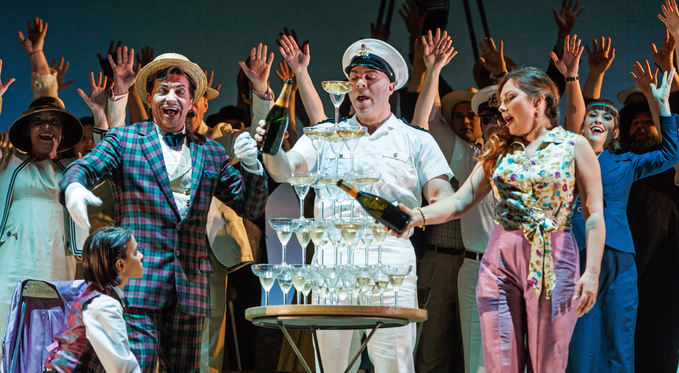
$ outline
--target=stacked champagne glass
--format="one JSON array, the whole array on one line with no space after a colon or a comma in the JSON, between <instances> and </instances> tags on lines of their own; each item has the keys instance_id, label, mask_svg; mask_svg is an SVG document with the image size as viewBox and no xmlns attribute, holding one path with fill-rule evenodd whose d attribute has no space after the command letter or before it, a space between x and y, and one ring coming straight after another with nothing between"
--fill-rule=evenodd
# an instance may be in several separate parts
<instances>
[{"instance_id":1,"label":"stacked champagne glass","mask_svg":"<svg viewBox=\"0 0 679 373\"><path fill-rule=\"evenodd\" d=\"M287 175L287 182L292 185L300 201L300 218L270 218L269 223L282 244L282 262L278 265L271 264L253 265L252 270L259 277L266 294L265 305L268 305L268 295L276 280L284 295L284 304L287 304L287 294L293 285L297 293L297 304L354 305L371 305L371 296L375 290L379 291L380 306L384 306L384 292L390 284L395 292L394 306L398 306L398 292L405 278L413 268L409 265L385 265L382 261L382 247L387 235L387 228L370 217L365 210L357 209L356 202L336 185L341 178L364 192L370 192L381 179L380 173L365 171L355 171L354 156L362 138L367 136L367 128L357 124L339 123L339 107L345 96L352 88L351 83L340 81L323 81L323 87L330 95L335 107L335 125L324 124L317 126L304 128L304 133L311 141L316 153L315 172L296 172ZM286 247L294 233L302 249L301 264L288 264ZM314 188L318 204L315 219L304 219L304 200L310 188ZM339 162L345 148L350 154L349 172L340 173ZM310 241L314 243L316 253L311 264L306 264L306 250ZM378 245L377 262L370 263L369 248L373 241ZM325 157L330 166L320 167ZM362 264L357 264L356 257L364 259ZM343 210L350 199L348 211ZM311 291L313 301L308 299Z\"/></svg>"}]
</instances>

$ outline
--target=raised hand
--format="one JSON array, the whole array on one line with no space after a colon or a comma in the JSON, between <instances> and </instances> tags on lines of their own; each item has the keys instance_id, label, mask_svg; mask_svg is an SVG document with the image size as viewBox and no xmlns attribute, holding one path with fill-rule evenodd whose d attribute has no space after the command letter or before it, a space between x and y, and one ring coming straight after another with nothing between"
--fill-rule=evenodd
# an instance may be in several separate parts
<instances>
[{"instance_id":1,"label":"raised hand","mask_svg":"<svg viewBox=\"0 0 679 373\"><path fill-rule=\"evenodd\" d=\"M657 88L655 83L650 83L651 92L653 97L660 102L664 103L668 102L669 96L671 89L673 79L676 69L674 68L669 71L665 71L661 80L662 85Z\"/></svg>"},{"instance_id":2,"label":"raised hand","mask_svg":"<svg viewBox=\"0 0 679 373\"><path fill-rule=\"evenodd\" d=\"M651 73L651 68L647 59L645 62L645 68L637 61L633 67L635 71L630 73L641 91L647 98L652 97L651 85L657 86L657 75L658 69L657 67L653 73Z\"/></svg>"},{"instance_id":3,"label":"raised hand","mask_svg":"<svg viewBox=\"0 0 679 373\"><path fill-rule=\"evenodd\" d=\"M0 79L0 97L5 93L8 88L15 80L14 78L11 78L3 84L1 81ZM0 58L0 72L1 74L2 66L2 61Z\"/></svg>"},{"instance_id":4,"label":"raised hand","mask_svg":"<svg viewBox=\"0 0 679 373\"><path fill-rule=\"evenodd\" d=\"M379 23L377 25L371 22L370 26L371 32L371 36L373 39L377 39L382 41L387 42L391 34L391 32L389 28L388 29L388 25Z\"/></svg>"},{"instance_id":5,"label":"raised hand","mask_svg":"<svg viewBox=\"0 0 679 373\"><path fill-rule=\"evenodd\" d=\"M442 35L439 28L436 31L436 39L432 35L431 30L429 30L427 36L422 36L423 52L423 58L427 69L434 69L439 71L450 62L457 53L452 45L452 41L445 30Z\"/></svg>"},{"instance_id":6,"label":"raised hand","mask_svg":"<svg viewBox=\"0 0 679 373\"><path fill-rule=\"evenodd\" d=\"M57 66L56 59L53 59L50 68L57 71L57 76L58 92L62 91L74 83L73 81L63 82L65 74L67 73L69 67L69 63L67 60L64 65L64 59L65 58L61 57Z\"/></svg>"},{"instance_id":7,"label":"raised hand","mask_svg":"<svg viewBox=\"0 0 679 373\"><path fill-rule=\"evenodd\" d=\"M241 61L238 62L242 69L253 85L254 90L261 93L266 93L268 90L268 79L274 58L273 52L271 52L267 60L267 46L259 43L257 47L253 47L250 54L250 62L249 67L245 62Z\"/></svg>"},{"instance_id":8,"label":"raised hand","mask_svg":"<svg viewBox=\"0 0 679 373\"><path fill-rule=\"evenodd\" d=\"M664 17L658 13L658 18L664 23L667 29L672 35L675 39L679 37L679 10L677 5L676 0L665 0L665 4L661 5Z\"/></svg>"},{"instance_id":9,"label":"raised hand","mask_svg":"<svg viewBox=\"0 0 679 373\"><path fill-rule=\"evenodd\" d=\"M95 83L94 73L90 72L90 82L91 92L88 96L81 88L77 89L78 93L90 109L95 117L95 122L99 123L99 127L103 129L108 129L108 124L103 103L106 102L106 98L100 95L106 95L107 77L103 76L101 72L98 73L97 81Z\"/></svg>"},{"instance_id":10,"label":"raised hand","mask_svg":"<svg viewBox=\"0 0 679 373\"><path fill-rule=\"evenodd\" d=\"M143 68L145 66L149 63L153 61L154 57L154 49L149 47L148 45L141 50L141 54L137 54L137 60L139 68Z\"/></svg>"},{"instance_id":11,"label":"raised hand","mask_svg":"<svg viewBox=\"0 0 679 373\"><path fill-rule=\"evenodd\" d=\"M501 39L499 50L496 46L492 38L484 38L484 42L479 42L479 45L482 55L479 59L483 64L485 68L496 76L507 70L503 52L503 42Z\"/></svg>"},{"instance_id":12,"label":"raised hand","mask_svg":"<svg viewBox=\"0 0 679 373\"><path fill-rule=\"evenodd\" d=\"M665 37L660 49L659 51L654 43L651 44L651 49L654 61L657 66L664 72L671 70L674 66L675 40L667 29L665 32Z\"/></svg>"},{"instance_id":13,"label":"raised hand","mask_svg":"<svg viewBox=\"0 0 679 373\"><path fill-rule=\"evenodd\" d=\"M207 70L204 70L207 80L207 85L209 88L213 88L212 86L213 82L214 75L214 71L210 71L209 75ZM214 88L217 91L220 91L221 87L221 83Z\"/></svg>"},{"instance_id":14,"label":"raised hand","mask_svg":"<svg viewBox=\"0 0 679 373\"><path fill-rule=\"evenodd\" d=\"M47 23L43 23L42 19L36 17L32 27L30 21L27 22L27 34L26 38L20 30L18 33L19 40L22 46L26 51L29 55L35 53L39 52L43 50L44 41L48 25Z\"/></svg>"},{"instance_id":15,"label":"raised hand","mask_svg":"<svg viewBox=\"0 0 679 373\"><path fill-rule=\"evenodd\" d=\"M109 53L108 58L113 74L114 85L113 90L114 95L124 95L128 90L136 81L136 74L133 69L134 65L134 49L132 48L128 49L126 45L122 48L116 48L116 61L114 62L113 56Z\"/></svg>"},{"instance_id":16,"label":"raised hand","mask_svg":"<svg viewBox=\"0 0 679 373\"><path fill-rule=\"evenodd\" d=\"M579 9L580 1L578 0L573 5L573 0L562 0L562 5L561 10L557 12L557 10L553 8L554 17L558 27L559 31L559 36L564 37L570 34L571 30L572 30L577 19L584 10L584 7Z\"/></svg>"},{"instance_id":17,"label":"raised hand","mask_svg":"<svg viewBox=\"0 0 679 373\"><path fill-rule=\"evenodd\" d=\"M422 30L426 14L426 12L420 12L419 6L416 1L411 0L407 1L403 4L403 9L398 12L404 20L411 39L417 40L422 34Z\"/></svg>"},{"instance_id":18,"label":"raised hand","mask_svg":"<svg viewBox=\"0 0 679 373\"><path fill-rule=\"evenodd\" d=\"M108 51L106 55L107 56L103 56L99 53L96 54L103 72L105 76L109 77L109 83L112 84L113 82L113 72L110 64L107 58L108 55L112 55L117 49L121 47L121 41L118 41L114 48L114 41L112 40L109 45Z\"/></svg>"},{"instance_id":19,"label":"raised hand","mask_svg":"<svg viewBox=\"0 0 679 373\"><path fill-rule=\"evenodd\" d=\"M419 39L414 39L413 52L414 51L412 65L413 63L413 75L417 72L421 73L425 71L427 66L424 60L424 47L422 43Z\"/></svg>"},{"instance_id":20,"label":"raised hand","mask_svg":"<svg viewBox=\"0 0 679 373\"><path fill-rule=\"evenodd\" d=\"M293 38L295 42L299 44L299 40L295 30L293 29L289 29L286 27L284 27L283 32L279 32L279 35L280 39L275 41L277 42L276 43L280 48L281 44L280 40L284 35L290 37L292 37ZM309 44L309 40L307 38L302 44L303 49L307 44Z\"/></svg>"},{"instance_id":21,"label":"raised hand","mask_svg":"<svg viewBox=\"0 0 679 373\"><path fill-rule=\"evenodd\" d=\"M294 72L290 67L289 69L287 62L283 61L279 63L279 70L275 71L276 75L278 76L282 83L285 83L286 79L291 79L295 80L295 76Z\"/></svg>"},{"instance_id":22,"label":"raised hand","mask_svg":"<svg viewBox=\"0 0 679 373\"><path fill-rule=\"evenodd\" d=\"M296 41L290 36L283 35L280 41L280 45L279 49L282 55L289 65L296 73L308 67L310 60L310 52L309 45L304 45L304 52L301 51Z\"/></svg>"},{"instance_id":23,"label":"raised hand","mask_svg":"<svg viewBox=\"0 0 679 373\"><path fill-rule=\"evenodd\" d=\"M555 65L562 74L566 77L576 77L578 73L580 58L584 49L581 45L581 40L577 39L577 35L573 35L573 37L567 36L564 41L564 45L562 58L560 60L554 52L550 52L550 55Z\"/></svg>"},{"instance_id":24,"label":"raised hand","mask_svg":"<svg viewBox=\"0 0 679 373\"><path fill-rule=\"evenodd\" d=\"M605 38L601 36L599 43L595 38L592 43L592 50L590 50L589 46L584 46L588 56L588 64L591 75L593 73L598 74L603 74L610 66L615 56L615 48L611 49L611 38Z\"/></svg>"}]
</instances>

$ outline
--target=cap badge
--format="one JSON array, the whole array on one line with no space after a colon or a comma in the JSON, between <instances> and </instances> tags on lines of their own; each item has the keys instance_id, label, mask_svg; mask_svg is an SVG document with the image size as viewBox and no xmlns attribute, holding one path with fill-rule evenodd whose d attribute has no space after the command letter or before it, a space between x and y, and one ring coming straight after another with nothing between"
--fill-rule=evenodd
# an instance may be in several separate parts
<instances>
[{"instance_id":1,"label":"cap badge","mask_svg":"<svg viewBox=\"0 0 679 373\"><path fill-rule=\"evenodd\" d=\"M369 48L367 48L365 44L362 44L356 55L358 57L365 57L369 56L370 52Z\"/></svg>"},{"instance_id":2,"label":"cap badge","mask_svg":"<svg viewBox=\"0 0 679 373\"><path fill-rule=\"evenodd\" d=\"M489 98L488 102L488 106L491 107L495 108L500 107L500 103L496 96L496 94L494 94Z\"/></svg>"}]
</instances>

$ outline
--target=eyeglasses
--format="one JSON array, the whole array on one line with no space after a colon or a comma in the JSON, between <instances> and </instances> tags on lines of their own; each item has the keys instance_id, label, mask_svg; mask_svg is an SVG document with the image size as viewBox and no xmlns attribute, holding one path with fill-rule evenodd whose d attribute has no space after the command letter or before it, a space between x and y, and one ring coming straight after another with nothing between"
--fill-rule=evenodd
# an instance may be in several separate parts
<instances>
[{"instance_id":1,"label":"eyeglasses","mask_svg":"<svg viewBox=\"0 0 679 373\"><path fill-rule=\"evenodd\" d=\"M491 124L494 120L496 118L499 124L504 124L505 122L502 116L498 114L488 114L486 115L480 115L481 120L483 125L487 125Z\"/></svg>"}]
</instances>

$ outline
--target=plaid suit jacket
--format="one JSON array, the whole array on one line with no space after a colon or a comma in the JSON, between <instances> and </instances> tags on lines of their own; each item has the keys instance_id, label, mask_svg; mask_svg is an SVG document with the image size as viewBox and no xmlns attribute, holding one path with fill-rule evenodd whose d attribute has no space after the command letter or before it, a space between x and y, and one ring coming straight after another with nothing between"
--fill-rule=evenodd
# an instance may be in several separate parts
<instances>
[{"instance_id":1,"label":"plaid suit jacket","mask_svg":"<svg viewBox=\"0 0 679 373\"><path fill-rule=\"evenodd\" d=\"M164 306L171 291L176 288L177 298L182 310L190 315L208 317L210 313L209 294L209 275L212 270L206 233L206 220L211 200L214 196L239 213L256 219L263 214L267 196L267 179L244 171L242 175L231 165L223 147L204 136L186 131L192 159L192 183L190 206L187 216L181 220L170 185L158 136L151 121L112 129L90 154L66 167L60 182L60 201L64 204L64 190L70 183L77 182L90 189L105 179L109 179L113 187L116 213L116 225L131 229L143 254L145 271L143 279L131 279L125 287L125 293L131 307L158 310Z\"/></svg>"}]
</instances>

